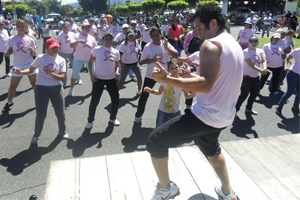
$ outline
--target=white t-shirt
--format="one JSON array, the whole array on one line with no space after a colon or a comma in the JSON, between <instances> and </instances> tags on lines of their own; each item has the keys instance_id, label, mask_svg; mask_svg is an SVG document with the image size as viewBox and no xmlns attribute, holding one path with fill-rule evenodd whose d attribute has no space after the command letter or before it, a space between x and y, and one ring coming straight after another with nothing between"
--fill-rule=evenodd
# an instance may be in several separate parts
<instances>
[{"instance_id":1,"label":"white t-shirt","mask_svg":"<svg viewBox=\"0 0 300 200\"><path fill-rule=\"evenodd\" d=\"M57 74L61 73L62 72L66 72L66 64L64 58L58 55L56 56L51 56L47 53L37 56L37 57L32 64L33 67L35 68L39 68L39 73L37 78L36 85L53 86L62 84L61 83L61 81L53 78L50 74L46 74L45 69L44 71L44 66L48 66L52 73Z\"/></svg>"},{"instance_id":2,"label":"white t-shirt","mask_svg":"<svg viewBox=\"0 0 300 200\"><path fill-rule=\"evenodd\" d=\"M138 53L140 49L139 43L136 40L136 45L134 45L134 42L129 42L128 40L126 47L125 45L125 41L123 41L120 46L119 49L119 51L123 53L122 60L122 62L126 64L130 64L138 62Z\"/></svg>"},{"instance_id":3,"label":"white t-shirt","mask_svg":"<svg viewBox=\"0 0 300 200\"><path fill-rule=\"evenodd\" d=\"M126 35L122 32L120 33L119 33L115 36L114 40L115 42L119 42L125 39L126 37ZM116 46L116 49L119 50L120 46L120 44Z\"/></svg>"},{"instance_id":4,"label":"white t-shirt","mask_svg":"<svg viewBox=\"0 0 300 200\"><path fill-rule=\"evenodd\" d=\"M104 25L98 24L98 27L100 27L104 27L100 29L98 28L98 30L99 39L103 39L102 38L105 32L107 32L109 28L109 26L105 24Z\"/></svg>"},{"instance_id":5,"label":"white t-shirt","mask_svg":"<svg viewBox=\"0 0 300 200\"><path fill-rule=\"evenodd\" d=\"M287 39L289 38L285 38L285 40L288 48L289 46L290 50L292 48L291 43L295 42L294 41L293 38Z\"/></svg>"},{"instance_id":6,"label":"white t-shirt","mask_svg":"<svg viewBox=\"0 0 300 200\"><path fill-rule=\"evenodd\" d=\"M158 53L161 59L159 61L163 68L164 67L167 71L167 63L170 59L171 56L167 50L165 49L163 44L161 40L161 44L159 45L154 45L153 42L151 42L146 45L145 46L143 52L142 51L141 61L149 59L153 59ZM152 72L155 66L156 67L157 67L156 63L150 63L152 64L147 64L147 68L146 77L152 79ZM175 50L175 48L169 43L168 42L168 47L173 50Z\"/></svg>"},{"instance_id":7,"label":"white t-shirt","mask_svg":"<svg viewBox=\"0 0 300 200\"><path fill-rule=\"evenodd\" d=\"M121 26L116 25L118 26L114 26L112 25L109 29L108 31L112 33L114 37L115 38L118 33L122 32L122 30Z\"/></svg>"},{"instance_id":8,"label":"white t-shirt","mask_svg":"<svg viewBox=\"0 0 300 200\"><path fill-rule=\"evenodd\" d=\"M266 43L262 48L266 55L267 62L268 60L267 66L271 68L277 68L282 66L283 61L282 56L284 53L283 47L282 46L278 44L276 45L270 43Z\"/></svg>"},{"instance_id":9,"label":"white t-shirt","mask_svg":"<svg viewBox=\"0 0 300 200\"><path fill-rule=\"evenodd\" d=\"M33 60L33 56L32 58L31 51L27 49L31 46L34 50L35 48L35 42L32 38L27 35L26 35L23 37L21 37L17 35L10 37L8 42L8 46L13 48L14 58L14 64L17 65L23 65L31 63Z\"/></svg>"},{"instance_id":10,"label":"white t-shirt","mask_svg":"<svg viewBox=\"0 0 300 200\"><path fill-rule=\"evenodd\" d=\"M0 30L0 52L6 52L8 49L8 45L9 35L6 29L2 29L4 30Z\"/></svg>"},{"instance_id":11,"label":"white t-shirt","mask_svg":"<svg viewBox=\"0 0 300 200\"><path fill-rule=\"evenodd\" d=\"M108 48L103 45L103 46L100 47L98 46L93 49L92 54L96 59L95 65L94 76L98 79L110 80L115 78L115 62L119 61L120 60L120 56L119 51L114 48Z\"/></svg>"},{"instance_id":12,"label":"white t-shirt","mask_svg":"<svg viewBox=\"0 0 300 200\"><path fill-rule=\"evenodd\" d=\"M256 50L253 50L249 48L247 48L243 51L244 55L244 59L251 58L252 63L259 68L261 68L262 63L262 59L265 58L266 58L265 52L261 49L257 48ZM244 60L243 69L243 74L244 76L248 76L254 78L258 77L259 76L259 72L250 67L245 60Z\"/></svg>"},{"instance_id":13,"label":"white t-shirt","mask_svg":"<svg viewBox=\"0 0 300 200\"><path fill-rule=\"evenodd\" d=\"M51 37L50 28L49 30L49 25L46 25L46 27L42 26L41 28L43 32L45 38L46 37Z\"/></svg>"},{"instance_id":14,"label":"white t-shirt","mask_svg":"<svg viewBox=\"0 0 300 200\"><path fill-rule=\"evenodd\" d=\"M249 38L254 35L254 33L252 29L248 28L248 29L243 28L241 29L240 30L238 34L240 37L240 42L238 42L242 45L247 45L249 41Z\"/></svg>"},{"instance_id":15,"label":"white t-shirt","mask_svg":"<svg viewBox=\"0 0 300 200\"><path fill-rule=\"evenodd\" d=\"M151 42L150 31L152 30L150 29L147 31L144 30L142 33L143 36L142 41L146 42L147 43Z\"/></svg>"},{"instance_id":16,"label":"white t-shirt","mask_svg":"<svg viewBox=\"0 0 300 200\"><path fill-rule=\"evenodd\" d=\"M74 36L71 40L71 42L74 42L80 39L82 39L86 41L86 44L78 43L75 49L74 58L78 60L82 60L84 61L89 60L91 55L91 51L97 46L97 44L94 37L88 34L87 36L82 35L84 34L78 33L74 35Z\"/></svg>"},{"instance_id":17,"label":"white t-shirt","mask_svg":"<svg viewBox=\"0 0 300 200\"><path fill-rule=\"evenodd\" d=\"M196 61L200 63L200 51L197 51L195 52L189 56L187 57L192 61L190 62ZM200 74L200 67L198 66L194 66L196 67L196 71L199 76Z\"/></svg>"},{"instance_id":18,"label":"white t-shirt","mask_svg":"<svg viewBox=\"0 0 300 200\"><path fill-rule=\"evenodd\" d=\"M161 27L162 35L165 30L165 34L167 37L168 33L168 28L167 30L168 26L169 25L162 25Z\"/></svg>"},{"instance_id":19,"label":"white t-shirt","mask_svg":"<svg viewBox=\"0 0 300 200\"><path fill-rule=\"evenodd\" d=\"M79 28L74 22L73 25L69 25L69 31L73 32L75 34L79 32L80 32L79 29Z\"/></svg>"},{"instance_id":20,"label":"white t-shirt","mask_svg":"<svg viewBox=\"0 0 300 200\"><path fill-rule=\"evenodd\" d=\"M71 48L70 45L72 38L74 41L74 33L69 31L66 35L64 32L62 32L58 35L56 39L57 39L57 40L60 44L61 48L60 46L60 52L65 53L73 53L74 49L75 48Z\"/></svg>"},{"instance_id":21,"label":"white t-shirt","mask_svg":"<svg viewBox=\"0 0 300 200\"><path fill-rule=\"evenodd\" d=\"M283 50L287 48L288 47L286 42L285 39L280 39L278 43L280 45L282 45L283 49Z\"/></svg>"},{"instance_id":22,"label":"white t-shirt","mask_svg":"<svg viewBox=\"0 0 300 200\"><path fill-rule=\"evenodd\" d=\"M144 24L138 24L136 28L140 30L141 32L142 34L143 32L146 27Z\"/></svg>"},{"instance_id":23,"label":"white t-shirt","mask_svg":"<svg viewBox=\"0 0 300 200\"><path fill-rule=\"evenodd\" d=\"M295 61L294 65L291 67L291 70L296 73L300 75L300 48L298 48L294 50L291 52L291 54L293 57Z\"/></svg>"},{"instance_id":24,"label":"white t-shirt","mask_svg":"<svg viewBox=\"0 0 300 200\"><path fill-rule=\"evenodd\" d=\"M158 109L164 112L169 113L175 113L179 111L180 109L180 98L183 91L182 89L175 86L164 83L161 83L160 86L163 86L164 90L162 96Z\"/></svg>"},{"instance_id":25,"label":"white t-shirt","mask_svg":"<svg viewBox=\"0 0 300 200\"><path fill-rule=\"evenodd\" d=\"M272 17L264 17L264 20L271 20L271 22L269 22L265 21L264 24L265 25L271 25L272 19Z\"/></svg>"}]
</instances>

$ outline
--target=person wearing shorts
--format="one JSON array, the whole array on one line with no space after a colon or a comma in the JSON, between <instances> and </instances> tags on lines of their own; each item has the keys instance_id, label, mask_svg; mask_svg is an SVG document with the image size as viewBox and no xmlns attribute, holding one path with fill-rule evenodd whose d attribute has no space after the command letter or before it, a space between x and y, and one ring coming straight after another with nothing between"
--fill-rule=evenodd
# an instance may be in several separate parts
<instances>
[{"instance_id":1,"label":"person wearing shorts","mask_svg":"<svg viewBox=\"0 0 300 200\"><path fill-rule=\"evenodd\" d=\"M149 136L146 147L152 158L152 162L157 175L159 182L151 200L168 199L172 199L180 194L178 186L170 180L168 169L168 149L171 147L176 147L186 142L196 140L200 149L208 158L212 166L221 180L222 186L216 186L215 190L220 199L236 200L237 198L231 187L224 156L221 151L220 145L218 141L218 137L223 129L232 124L236 113L235 106L237 100L240 93L240 88L242 81L243 52L232 36L226 30L225 20L222 14L222 10L214 3L209 3L202 6L196 11L194 20L195 26L199 31L202 39L205 40L200 49L200 72L201 76L190 74L190 79L181 79L168 76L168 72L157 62L158 69L153 70L152 74L155 81L171 84L182 89L196 92L196 102L191 110L186 109L184 115L171 119L154 130Z\"/></svg>"},{"instance_id":2,"label":"person wearing shorts","mask_svg":"<svg viewBox=\"0 0 300 200\"><path fill-rule=\"evenodd\" d=\"M31 145L37 145L38 139L41 134L47 113L47 108L50 99L57 118L59 130L59 135L64 139L68 139L68 135L66 132L65 116L64 109L65 111L64 100L64 92L61 81L64 79L64 75L66 70L66 65L65 61L62 57L58 55L60 46L57 40L53 38L46 40L46 45L47 53L40 55L35 59L30 68L22 70L16 67L13 68L13 72L17 74L28 74L34 71L39 67L39 74L36 83L35 102L36 108L35 130L31 141Z\"/></svg>"},{"instance_id":3,"label":"person wearing shorts","mask_svg":"<svg viewBox=\"0 0 300 200\"><path fill-rule=\"evenodd\" d=\"M35 49L35 41L25 33L29 32L28 31L28 24L22 20L18 20L16 24L17 35L10 37L8 43L8 49L6 53L5 51L3 56L8 57L12 54L14 54L14 67L15 67L21 70L25 70L30 68L33 58L36 54ZM8 112L13 104L12 100L15 95L17 86L18 86L21 80L24 75L22 74L17 74L13 72L12 75L10 85L8 92L8 101L1 112ZM31 85L34 91L35 88L36 79L38 71L37 69L28 74L27 73Z\"/></svg>"},{"instance_id":4,"label":"person wearing shorts","mask_svg":"<svg viewBox=\"0 0 300 200\"><path fill-rule=\"evenodd\" d=\"M70 45L71 48L75 48L74 57L74 63L73 72L71 80L70 90L69 91L68 96L73 96L74 94L74 89L75 83L79 76L80 71L84 63L87 67L88 66L88 62L92 51L97 45L95 38L89 34L90 29L90 25L88 21L84 21L84 22L82 26L82 33L77 33L72 39ZM82 84L82 80L78 81L79 84Z\"/></svg>"}]
</instances>

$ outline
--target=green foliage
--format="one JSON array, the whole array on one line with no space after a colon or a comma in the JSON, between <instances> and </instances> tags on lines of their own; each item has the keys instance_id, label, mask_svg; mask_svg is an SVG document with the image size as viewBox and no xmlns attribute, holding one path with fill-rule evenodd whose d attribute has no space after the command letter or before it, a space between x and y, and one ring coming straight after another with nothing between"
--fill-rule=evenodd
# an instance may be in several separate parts
<instances>
[{"instance_id":1,"label":"green foliage","mask_svg":"<svg viewBox=\"0 0 300 200\"><path fill-rule=\"evenodd\" d=\"M26 12L31 14L33 15L36 15L37 13L38 12L34 9L30 9Z\"/></svg>"},{"instance_id":2,"label":"green foliage","mask_svg":"<svg viewBox=\"0 0 300 200\"><path fill-rule=\"evenodd\" d=\"M169 2L167 5L167 8L171 10L178 11L183 10L187 8L188 8L189 5L190 4L184 1L171 1L173 2Z\"/></svg>"},{"instance_id":3,"label":"green foliage","mask_svg":"<svg viewBox=\"0 0 300 200\"><path fill-rule=\"evenodd\" d=\"M71 17L79 17L84 16L88 14L88 12L80 9L76 9L72 11L68 11L66 14L66 16Z\"/></svg>"},{"instance_id":4,"label":"green foliage","mask_svg":"<svg viewBox=\"0 0 300 200\"><path fill-rule=\"evenodd\" d=\"M202 5L209 3L215 3L219 5L221 4L215 0L199 0L199 4Z\"/></svg>"},{"instance_id":5,"label":"green foliage","mask_svg":"<svg viewBox=\"0 0 300 200\"><path fill-rule=\"evenodd\" d=\"M35 9L37 12L37 14L42 13L45 17L49 12L49 7L43 2L41 2L37 0L30 0L26 2L28 3L27 4L31 9Z\"/></svg>"},{"instance_id":6,"label":"green foliage","mask_svg":"<svg viewBox=\"0 0 300 200\"><path fill-rule=\"evenodd\" d=\"M146 0L142 2L142 10L146 12L150 12L153 13L157 10L159 10L163 9L164 5L165 5L165 1L163 0Z\"/></svg>"},{"instance_id":7,"label":"green foliage","mask_svg":"<svg viewBox=\"0 0 300 200\"><path fill-rule=\"evenodd\" d=\"M59 9L59 13L63 16L67 16L67 13L74 10L74 7L70 5L62 5Z\"/></svg>"},{"instance_id":8,"label":"green foliage","mask_svg":"<svg viewBox=\"0 0 300 200\"><path fill-rule=\"evenodd\" d=\"M299 8L300 6L300 0L297 0L297 8Z\"/></svg>"},{"instance_id":9,"label":"green foliage","mask_svg":"<svg viewBox=\"0 0 300 200\"><path fill-rule=\"evenodd\" d=\"M115 7L115 12L119 15L123 16L127 14L128 12L128 6L126 5L118 5L116 6Z\"/></svg>"},{"instance_id":10,"label":"green foliage","mask_svg":"<svg viewBox=\"0 0 300 200\"><path fill-rule=\"evenodd\" d=\"M79 2L83 10L91 13L98 14L104 12L108 10L107 0L79 0Z\"/></svg>"},{"instance_id":11,"label":"green foliage","mask_svg":"<svg viewBox=\"0 0 300 200\"><path fill-rule=\"evenodd\" d=\"M142 5L140 4L129 4L128 7L128 11L131 13L136 13L141 11L142 9Z\"/></svg>"},{"instance_id":12,"label":"green foliage","mask_svg":"<svg viewBox=\"0 0 300 200\"><path fill-rule=\"evenodd\" d=\"M30 8L27 4L18 4L15 6L16 10L17 17L18 19L24 16L25 16L25 15ZM13 13L12 5L7 5L5 10L4 12L4 16L6 16L8 12Z\"/></svg>"},{"instance_id":13,"label":"green foliage","mask_svg":"<svg viewBox=\"0 0 300 200\"><path fill-rule=\"evenodd\" d=\"M54 12L59 13L59 10L61 5L61 1L55 0L41 0L41 3L43 3L48 7L51 12Z\"/></svg>"}]
</instances>

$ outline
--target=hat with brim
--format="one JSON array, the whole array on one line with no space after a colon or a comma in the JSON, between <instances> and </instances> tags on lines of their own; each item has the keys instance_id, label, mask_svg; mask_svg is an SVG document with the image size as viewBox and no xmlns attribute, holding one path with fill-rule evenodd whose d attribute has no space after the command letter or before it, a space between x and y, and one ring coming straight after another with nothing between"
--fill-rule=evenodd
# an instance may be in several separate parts
<instances>
[{"instance_id":1,"label":"hat with brim","mask_svg":"<svg viewBox=\"0 0 300 200\"><path fill-rule=\"evenodd\" d=\"M282 36L278 33L276 33L272 35L272 38L276 38L280 39L281 37Z\"/></svg>"},{"instance_id":2,"label":"hat with brim","mask_svg":"<svg viewBox=\"0 0 300 200\"><path fill-rule=\"evenodd\" d=\"M113 34L110 32L105 32L103 35L103 37L105 37L109 35L112 37L113 37Z\"/></svg>"},{"instance_id":3,"label":"hat with brim","mask_svg":"<svg viewBox=\"0 0 300 200\"><path fill-rule=\"evenodd\" d=\"M252 25L253 24L249 21L247 20L243 22L245 23L243 24L248 24Z\"/></svg>"},{"instance_id":4,"label":"hat with brim","mask_svg":"<svg viewBox=\"0 0 300 200\"><path fill-rule=\"evenodd\" d=\"M104 18L105 16L105 14L102 14L101 17Z\"/></svg>"},{"instance_id":5,"label":"hat with brim","mask_svg":"<svg viewBox=\"0 0 300 200\"><path fill-rule=\"evenodd\" d=\"M129 23L132 24L136 24L138 23L134 20L133 20Z\"/></svg>"},{"instance_id":6,"label":"hat with brim","mask_svg":"<svg viewBox=\"0 0 300 200\"><path fill-rule=\"evenodd\" d=\"M122 28L129 28L129 25L128 24L124 24L123 23Z\"/></svg>"},{"instance_id":7,"label":"hat with brim","mask_svg":"<svg viewBox=\"0 0 300 200\"><path fill-rule=\"evenodd\" d=\"M54 48L55 47L60 47L59 43L55 38L51 38L47 40L46 43L45 42L47 48L50 49Z\"/></svg>"},{"instance_id":8,"label":"hat with brim","mask_svg":"<svg viewBox=\"0 0 300 200\"><path fill-rule=\"evenodd\" d=\"M127 34L127 36L134 35L135 35L134 31L131 29L127 30L126 36Z\"/></svg>"},{"instance_id":9,"label":"hat with brim","mask_svg":"<svg viewBox=\"0 0 300 200\"><path fill-rule=\"evenodd\" d=\"M82 25L83 26L90 26L89 22L86 20L85 19Z\"/></svg>"},{"instance_id":10,"label":"hat with brim","mask_svg":"<svg viewBox=\"0 0 300 200\"><path fill-rule=\"evenodd\" d=\"M284 32L285 31L281 28L280 28L278 29L277 29L275 33L283 34Z\"/></svg>"}]
</instances>

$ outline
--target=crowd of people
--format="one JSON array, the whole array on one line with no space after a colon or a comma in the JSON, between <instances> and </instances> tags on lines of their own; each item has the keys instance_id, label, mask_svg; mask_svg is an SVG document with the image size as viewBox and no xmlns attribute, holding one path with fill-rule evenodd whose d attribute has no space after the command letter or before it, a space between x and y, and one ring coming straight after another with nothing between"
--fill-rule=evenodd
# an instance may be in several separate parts
<instances>
[{"instance_id":1,"label":"crowd of people","mask_svg":"<svg viewBox=\"0 0 300 200\"><path fill-rule=\"evenodd\" d=\"M282 115L281 111L288 98L296 94L292 111L299 114L300 47L295 49L293 42L295 31L293 23L293 14L290 18L290 30L280 26L270 38L270 43L265 44L262 49L257 48L258 40L255 27L259 23L252 12L246 20L236 39L229 34L230 29L228 19L215 4L209 3L197 10L191 30L187 32L182 25L186 26L190 20L183 12L160 24L157 14L152 18L148 16L143 19L128 18L127 22L120 26L120 22L116 15L102 14L96 19L90 16L78 27L72 18L65 21L59 16L57 17L58 27L57 35L51 35L49 25L40 17L37 21L39 28L35 33L31 28L32 20L17 20L16 25L17 34L10 37L8 32L4 27L4 21L0 19L0 65L5 57L7 77L11 77L7 101L2 112L9 112L13 105L13 98L23 75L28 77L34 91L36 110L35 131L30 143L37 146L42 130L50 99L58 120L59 134L63 139L68 139L65 122L64 87L67 83L67 64L72 68L68 96L74 96L76 83L83 84L80 75L80 71L84 65L87 67L92 85L91 99L85 128L92 129L96 111L105 86L111 99L111 106L109 122L116 126L121 125L117 117L119 105L120 91L127 76L137 83L138 106L134 118L134 123L140 123L150 94L162 95L157 114L156 127L149 137L146 148L151 154L153 164L159 178L159 182L152 199L166 199L173 198L180 194L178 186L170 180L167 169L168 155L168 148L196 139L200 149L206 155L222 181L222 186L216 187L216 192L224 199L236 199L236 195L231 188L223 155L218 142L219 135L224 128L232 123L243 102L248 98L245 113L258 115L252 108L256 97L264 86L270 74L272 73L269 89L271 94L278 95L283 81L286 76L288 89L279 102L275 113ZM270 15L266 12L262 37L266 31L269 38ZM181 114L179 106L182 92L186 99L185 114ZM37 54L37 34L44 39L44 47ZM143 80L140 64L146 65L146 74ZM14 53L14 67L10 70L10 57ZM158 90L152 89L158 81L160 85ZM291 58L295 60L294 64L290 67ZM181 55L183 49L186 56ZM194 96L196 101L192 106ZM193 68L196 72L192 73Z\"/></svg>"}]
</instances>

